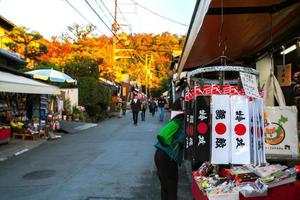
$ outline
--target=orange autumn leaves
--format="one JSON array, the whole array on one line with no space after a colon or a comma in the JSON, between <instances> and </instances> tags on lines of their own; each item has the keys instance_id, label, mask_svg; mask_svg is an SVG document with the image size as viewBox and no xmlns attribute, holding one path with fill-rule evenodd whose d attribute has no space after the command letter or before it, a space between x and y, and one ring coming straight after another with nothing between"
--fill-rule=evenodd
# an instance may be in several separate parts
<instances>
[{"instance_id":1,"label":"orange autumn leaves","mask_svg":"<svg viewBox=\"0 0 300 200\"><path fill-rule=\"evenodd\" d=\"M157 35L144 33L131 35L125 33L119 34L115 40L111 37L103 36L96 36L92 34L95 29L93 26L80 27L79 25L74 25L67 28L74 34L65 34L59 37L54 37L49 41L42 38L37 39L32 43L40 44L46 47L47 51L30 58L35 66L46 62L60 68L81 58L85 58L95 60L95 62L101 63L98 67L100 77L104 77L116 81L124 81L124 79L128 79L142 85L146 85L151 88L156 88L160 86L162 81L167 78L172 74L170 67L173 52L182 49L184 44L185 36L180 36L168 33L157 34Z\"/></svg>"}]
</instances>

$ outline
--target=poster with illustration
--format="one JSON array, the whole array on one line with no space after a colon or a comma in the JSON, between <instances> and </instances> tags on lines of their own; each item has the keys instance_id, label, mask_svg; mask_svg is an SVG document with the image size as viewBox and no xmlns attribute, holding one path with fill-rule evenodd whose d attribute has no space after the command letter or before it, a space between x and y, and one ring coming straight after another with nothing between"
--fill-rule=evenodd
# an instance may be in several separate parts
<instances>
[{"instance_id":1,"label":"poster with illustration","mask_svg":"<svg viewBox=\"0 0 300 200\"><path fill-rule=\"evenodd\" d=\"M264 119L265 127L265 145L267 157L277 156L281 156L285 158L297 157L299 154L298 144L297 127L297 108L294 106L281 106L279 107L265 107Z\"/></svg>"}]
</instances>

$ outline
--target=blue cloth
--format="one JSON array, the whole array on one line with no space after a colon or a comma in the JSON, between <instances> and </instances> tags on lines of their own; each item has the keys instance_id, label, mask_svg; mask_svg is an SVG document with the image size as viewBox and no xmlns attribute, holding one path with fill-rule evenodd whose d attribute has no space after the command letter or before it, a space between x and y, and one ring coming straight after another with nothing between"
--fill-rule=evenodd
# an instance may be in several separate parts
<instances>
[{"instance_id":1,"label":"blue cloth","mask_svg":"<svg viewBox=\"0 0 300 200\"><path fill-rule=\"evenodd\" d=\"M160 121L163 121L164 117L164 107L158 107L159 111L159 117Z\"/></svg>"},{"instance_id":2,"label":"blue cloth","mask_svg":"<svg viewBox=\"0 0 300 200\"><path fill-rule=\"evenodd\" d=\"M163 145L159 142L157 142L154 146L159 149L166 153L172 160L176 161L179 165L182 163L183 157L182 151L185 138L184 125L182 125L179 130L175 133L173 143L168 146L165 146Z\"/></svg>"}]
</instances>

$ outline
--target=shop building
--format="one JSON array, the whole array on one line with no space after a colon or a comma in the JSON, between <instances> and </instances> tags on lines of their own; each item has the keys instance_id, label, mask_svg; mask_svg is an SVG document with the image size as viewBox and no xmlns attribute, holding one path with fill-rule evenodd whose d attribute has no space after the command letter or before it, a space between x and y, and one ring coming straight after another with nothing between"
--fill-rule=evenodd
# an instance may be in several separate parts
<instances>
[{"instance_id":1,"label":"shop building","mask_svg":"<svg viewBox=\"0 0 300 200\"><path fill-rule=\"evenodd\" d=\"M24 67L27 63L18 55L12 52L0 48L0 118L1 126L7 129L11 128L11 134L8 135L6 130L6 136L1 138L6 142L10 137L16 137L18 136L23 139L27 138L36 140L37 136L28 134L31 133L39 133L40 130L44 130L47 121L49 97L51 95L59 95L60 91L58 87L52 86L32 79L28 76L18 70ZM11 127L15 125L17 127ZM28 133L27 129L30 130Z\"/></svg>"}]
</instances>

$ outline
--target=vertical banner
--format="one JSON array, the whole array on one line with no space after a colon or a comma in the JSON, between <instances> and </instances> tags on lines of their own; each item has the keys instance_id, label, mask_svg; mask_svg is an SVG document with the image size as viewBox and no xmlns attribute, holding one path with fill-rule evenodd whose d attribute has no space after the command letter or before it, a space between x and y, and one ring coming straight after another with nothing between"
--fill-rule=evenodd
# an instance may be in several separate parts
<instances>
[{"instance_id":1,"label":"vertical banner","mask_svg":"<svg viewBox=\"0 0 300 200\"><path fill-rule=\"evenodd\" d=\"M258 123L257 128L257 132L259 140L258 146L258 150L259 154L260 162L264 164L265 162L266 164L265 147L265 136L264 129L265 131L264 124L263 111L264 103L263 105L263 100L262 98L261 98L254 99L254 101L256 106L257 114L257 119Z\"/></svg>"},{"instance_id":2,"label":"vertical banner","mask_svg":"<svg viewBox=\"0 0 300 200\"><path fill-rule=\"evenodd\" d=\"M196 128L194 131L194 157L196 162L201 162L210 161L210 146L211 142L210 133L211 126L210 121L210 103L211 97L209 96L198 96L196 99L196 109L195 116Z\"/></svg>"},{"instance_id":3,"label":"vertical banner","mask_svg":"<svg viewBox=\"0 0 300 200\"><path fill-rule=\"evenodd\" d=\"M245 96L241 96L235 95L230 97L231 123L231 152L232 158L231 163L234 164L249 164L251 163L250 154L250 140L249 117L249 113L248 98Z\"/></svg>"},{"instance_id":4,"label":"vertical banner","mask_svg":"<svg viewBox=\"0 0 300 200\"><path fill-rule=\"evenodd\" d=\"M185 144L184 158L190 160L191 160L192 156L193 144L193 124L194 120L193 116L194 110L192 104L193 103L190 99L190 101L185 101L185 133L186 137Z\"/></svg>"},{"instance_id":5,"label":"vertical banner","mask_svg":"<svg viewBox=\"0 0 300 200\"><path fill-rule=\"evenodd\" d=\"M212 95L211 99L212 103L211 102L212 122L212 131L211 156L211 163L214 164L228 164L229 162L230 132L230 97L227 95Z\"/></svg>"}]
</instances>

